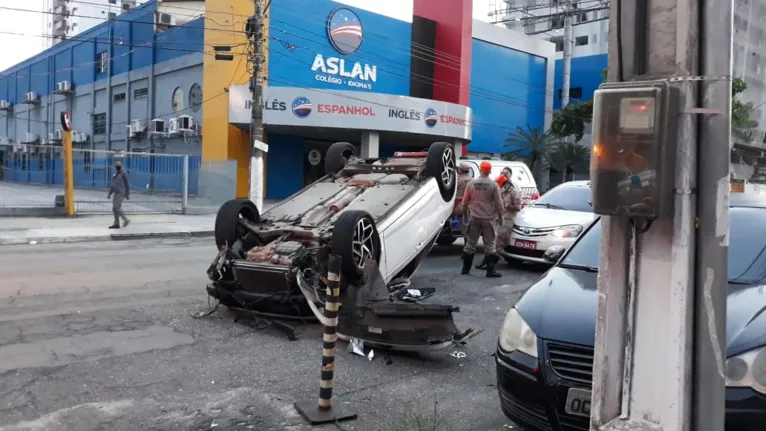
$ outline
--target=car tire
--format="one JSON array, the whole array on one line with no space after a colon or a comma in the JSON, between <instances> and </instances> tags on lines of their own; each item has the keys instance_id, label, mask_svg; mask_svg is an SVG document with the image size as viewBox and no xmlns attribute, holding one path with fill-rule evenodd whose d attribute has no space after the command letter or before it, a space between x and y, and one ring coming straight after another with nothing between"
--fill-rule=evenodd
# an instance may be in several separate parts
<instances>
[{"instance_id":1,"label":"car tire","mask_svg":"<svg viewBox=\"0 0 766 431\"><path fill-rule=\"evenodd\" d=\"M454 148L451 144L444 142L437 142L432 144L429 148L425 166L424 173L427 177L432 177L436 179L443 201L448 202L454 198L456 189L456 165Z\"/></svg>"},{"instance_id":2,"label":"car tire","mask_svg":"<svg viewBox=\"0 0 766 431\"><path fill-rule=\"evenodd\" d=\"M348 210L341 213L334 224L331 242L331 253L341 256L341 274L351 285L358 282L363 278L364 261L371 258L380 263L381 247L380 237L372 217L366 211L356 210ZM367 251L362 252L362 263L357 256L361 250L357 249L363 245ZM358 235L363 235L362 239Z\"/></svg>"},{"instance_id":3,"label":"car tire","mask_svg":"<svg viewBox=\"0 0 766 431\"><path fill-rule=\"evenodd\" d=\"M440 235L436 240L436 244L444 246L448 246L454 244L458 238L454 236L442 236Z\"/></svg>"},{"instance_id":4,"label":"car tire","mask_svg":"<svg viewBox=\"0 0 766 431\"><path fill-rule=\"evenodd\" d=\"M216 216L214 228L214 236L216 245L219 250L225 245L231 246L238 240L242 239L247 233L246 228L239 223L239 219L243 218L252 223L256 223L260 222L260 214L255 204L251 201L247 199L235 199L225 202L219 209Z\"/></svg>"},{"instance_id":5,"label":"car tire","mask_svg":"<svg viewBox=\"0 0 766 431\"><path fill-rule=\"evenodd\" d=\"M351 144L347 142L336 142L329 147L325 156L325 173L329 175L337 173L343 169L350 158L357 156L356 148Z\"/></svg>"}]
</instances>

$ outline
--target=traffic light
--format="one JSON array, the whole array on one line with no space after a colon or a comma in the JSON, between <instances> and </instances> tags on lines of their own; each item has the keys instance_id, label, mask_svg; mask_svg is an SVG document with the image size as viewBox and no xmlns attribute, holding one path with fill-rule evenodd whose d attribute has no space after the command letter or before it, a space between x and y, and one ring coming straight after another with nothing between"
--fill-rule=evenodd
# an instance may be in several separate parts
<instances>
[{"instance_id":1,"label":"traffic light","mask_svg":"<svg viewBox=\"0 0 766 431\"><path fill-rule=\"evenodd\" d=\"M592 206L595 213L603 215L621 215L648 220L672 214L676 144L676 126L679 113L678 90L672 87L665 81L602 84L594 96L593 121L593 148L591 154L591 172Z\"/></svg>"}]
</instances>

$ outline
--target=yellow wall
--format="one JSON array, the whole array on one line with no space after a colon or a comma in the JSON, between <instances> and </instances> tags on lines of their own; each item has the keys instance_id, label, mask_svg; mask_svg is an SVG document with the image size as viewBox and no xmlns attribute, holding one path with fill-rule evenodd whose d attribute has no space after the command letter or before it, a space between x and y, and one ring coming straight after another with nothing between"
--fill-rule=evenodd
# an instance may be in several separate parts
<instances>
[{"instance_id":1,"label":"yellow wall","mask_svg":"<svg viewBox=\"0 0 766 431\"><path fill-rule=\"evenodd\" d=\"M250 77L247 66L246 45L248 41L244 33L245 24L248 17L254 13L253 0L218 0L205 2L206 13L204 48L205 52L203 68L203 99L205 103L203 107L202 132L202 157L204 161L214 161L237 160L237 172L236 193L237 197L247 197L249 186L249 165L250 155L249 134L229 124L229 107L228 86L236 84L248 84ZM232 53L235 57L233 61L216 60L212 54L214 45L232 46Z\"/></svg>"}]
</instances>

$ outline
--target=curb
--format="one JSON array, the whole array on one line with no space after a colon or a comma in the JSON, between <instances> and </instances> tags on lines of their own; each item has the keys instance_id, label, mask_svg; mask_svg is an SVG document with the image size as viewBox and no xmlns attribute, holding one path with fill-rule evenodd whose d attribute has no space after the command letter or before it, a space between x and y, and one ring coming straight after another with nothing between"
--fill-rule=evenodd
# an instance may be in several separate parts
<instances>
[{"instance_id":1,"label":"curb","mask_svg":"<svg viewBox=\"0 0 766 431\"><path fill-rule=\"evenodd\" d=\"M118 234L68 237L32 238L20 238L4 239L0 238L0 246L9 245L29 245L33 242L36 244L51 244L94 242L113 241L124 241L154 239L169 238L202 238L215 236L213 231L181 231L179 232L145 233L127 234Z\"/></svg>"}]
</instances>

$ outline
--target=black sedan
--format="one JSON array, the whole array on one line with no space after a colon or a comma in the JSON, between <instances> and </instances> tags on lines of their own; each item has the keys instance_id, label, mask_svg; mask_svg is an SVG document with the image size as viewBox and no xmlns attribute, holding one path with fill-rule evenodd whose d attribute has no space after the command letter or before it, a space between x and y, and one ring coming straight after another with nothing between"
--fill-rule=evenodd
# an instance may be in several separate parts
<instances>
[{"instance_id":1,"label":"black sedan","mask_svg":"<svg viewBox=\"0 0 766 431\"><path fill-rule=\"evenodd\" d=\"M569 388L579 388L587 396L591 387L597 311L597 276L600 260L601 223L598 219L562 257L563 249L548 254L549 259L559 262L528 289L505 319L498 344L497 365L498 387L503 411L511 420L538 430L564 431L589 429L589 417L565 408ZM766 422L766 235L766 207L740 207L730 208L729 284L727 322L726 430L765 430Z\"/></svg>"}]
</instances>

